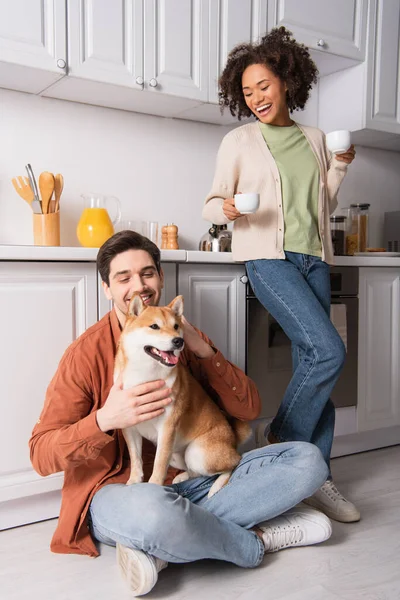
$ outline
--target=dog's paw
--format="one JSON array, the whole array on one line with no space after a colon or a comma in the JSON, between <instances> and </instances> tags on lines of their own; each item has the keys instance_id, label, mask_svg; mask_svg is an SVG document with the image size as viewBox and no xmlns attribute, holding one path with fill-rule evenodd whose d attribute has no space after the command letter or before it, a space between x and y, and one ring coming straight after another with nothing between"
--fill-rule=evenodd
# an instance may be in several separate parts
<instances>
[{"instance_id":1,"label":"dog's paw","mask_svg":"<svg viewBox=\"0 0 400 600\"><path fill-rule=\"evenodd\" d=\"M225 472L219 475L219 476L213 484L210 489L208 493L207 497L210 498L224 487L229 481L231 475L231 471L227 472Z\"/></svg>"},{"instance_id":2,"label":"dog's paw","mask_svg":"<svg viewBox=\"0 0 400 600\"><path fill-rule=\"evenodd\" d=\"M143 475L131 475L131 476L126 483L126 485L131 485L135 484L140 483L143 481Z\"/></svg>"},{"instance_id":3,"label":"dog's paw","mask_svg":"<svg viewBox=\"0 0 400 600\"><path fill-rule=\"evenodd\" d=\"M173 479L172 484L176 484L180 483L189 479L189 475L186 471L179 474Z\"/></svg>"},{"instance_id":4,"label":"dog's paw","mask_svg":"<svg viewBox=\"0 0 400 600\"><path fill-rule=\"evenodd\" d=\"M151 483L159 485L163 485L164 481L159 478L152 475L149 480L148 482Z\"/></svg>"}]
</instances>

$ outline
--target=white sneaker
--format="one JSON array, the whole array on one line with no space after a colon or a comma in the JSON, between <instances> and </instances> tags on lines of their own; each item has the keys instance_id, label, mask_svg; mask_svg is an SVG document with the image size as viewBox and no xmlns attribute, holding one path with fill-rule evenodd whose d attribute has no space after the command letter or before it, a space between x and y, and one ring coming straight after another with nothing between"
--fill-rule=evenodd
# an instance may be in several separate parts
<instances>
[{"instance_id":1,"label":"white sneaker","mask_svg":"<svg viewBox=\"0 0 400 600\"><path fill-rule=\"evenodd\" d=\"M308 508L299 506L294 508L275 518L257 525L257 528L261 529L266 553L275 552L286 548L304 546L320 543L325 541L330 538L332 531L330 520L323 514L315 510Z\"/></svg>"},{"instance_id":2,"label":"white sneaker","mask_svg":"<svg viewBox=\"0 0 400 600\"><path fill-rule=\"evenodd\" d=\"M332 480L327 480L312 496L303 500L303 502L321 511L332 519L342 522L355 522L360 520L360 513L356 506L345 498L338 490Z\"/></svg>"},{"instance_id":3,"label":"white sneaker","mask_svg":"<svg viewBox=\"0 0 400 600\"><path fill-rule=\"evenodd\" d=\"M260 448L269 445L270 443L268 440L268 435L270 431L270 425L273 419L264 419L255 427L255 438L256 448Z\"/></svg>"},{"instance_id":4,"label":"white sneaker","mask_svg":"<svg viewBox=\"0 0 400 600\"><path fill-rule=\"evenodd\" d=\"M144 595L151 591L155 585L158 579L158 573L163 569L167 567L168 563L139 550L132 549L117 543L116 545L117 561L122 576L125 580L131 593L135 596L139 596Z\"/></svg>"}]
</instances>

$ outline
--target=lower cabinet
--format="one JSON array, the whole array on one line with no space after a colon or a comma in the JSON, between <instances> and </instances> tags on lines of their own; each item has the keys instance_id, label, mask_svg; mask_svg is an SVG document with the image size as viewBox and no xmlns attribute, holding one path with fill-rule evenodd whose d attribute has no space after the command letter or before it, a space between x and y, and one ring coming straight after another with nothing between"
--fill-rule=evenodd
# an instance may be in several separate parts
<instances>
[{"instance_id":1,"label":"lower cabinet","mask_svg":"<svg viewBox=\"0 0 400 600\"><path fill-rule=\"evenodd\" d=\"M366 431L400 425L400 268L362 268L360 272L360 285L359 308L360 313L358 407L357 411L358 431Z\"/></svg>"},{"instance_id":2,"label":"lower cabinet","mask_svg":"<svg viewBox=\"0 0 400 600\"><path fill-rule=\"evenodd\" d=\"M0 262L0 303L1 327L0 350L0 375L2 386L0 405L2 432L0 439L0 530L58 516L60 491L63 479L61 474L43 478L35 473L30 464L28 442L33 427L42 409L47 387L66 348L81 334L97 320L97 292L96 267L94 263L5 262Z\"/></svg>"},{"instance_id":3,"label":"lower cabinet","mask_svg":"<svg viewBox=\"0 0 400 600\"><path fill-rule=\"evenodd\" d=\"M245 370L246 354L246 280L240 281L245 274L245 267L241 265L206 265L186 264L178 266L178 293L184 296L184 314L189 321L207 335L228 360Z\"/></svg>"}]
</instances>

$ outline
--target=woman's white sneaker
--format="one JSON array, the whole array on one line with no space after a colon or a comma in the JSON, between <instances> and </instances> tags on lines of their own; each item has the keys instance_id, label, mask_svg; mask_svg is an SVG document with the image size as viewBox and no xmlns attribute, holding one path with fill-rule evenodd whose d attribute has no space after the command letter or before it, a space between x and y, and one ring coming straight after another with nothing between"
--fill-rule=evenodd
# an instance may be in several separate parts
<instances>
[{"instance_id":1,"label":"woman's white sneaker","mask_svg":"<svg viewBox=\"0 0 400 600\"><path fill-rule=\"evenodd\" d=\"M163 569L167 567L168 563L150 555L145 552L127 547L117 543L116 547L117 557L117 562L122 576L126 582L131 593L135 596L139 596L144 595L151 591L155 585L158 579L158 573Z\"/></svg>"},{"instance_id":2,"label":"woman's white sneaker","mask_svg":"<svg viewBox=\"0 0 400 600\"><path fill-rule=\"evenodd\" d=\"M360 513L356 506L341 494L332 480L327 480L312 496L303 500L304 503L313 507L321 511L330 518L342 522L355 522L360 520Z\"/></svg>"},{"instance_id":3,"label":"woman's white sneaker","mask_svg":"<svg viewBox=\"0 0 400 600\"><path fill-rule=\"evenodd\" d=\"M323 514L315 510L305 507L298 506L277 517L256 526L261 530L266 553L273 552L292 547L306 546L323 542L330 538L332 531L330 520Z\"/></svg>"}]
</instances>

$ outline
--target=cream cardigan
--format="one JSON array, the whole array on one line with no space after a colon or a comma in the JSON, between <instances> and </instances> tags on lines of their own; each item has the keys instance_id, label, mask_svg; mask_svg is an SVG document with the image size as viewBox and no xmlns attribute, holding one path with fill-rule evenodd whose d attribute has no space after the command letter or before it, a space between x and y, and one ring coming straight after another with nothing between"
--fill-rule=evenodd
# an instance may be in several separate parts
<instances>
[{"instance_id":1,"label":"cream cardigan","mask_svg":"<svg viewBox=\"0 0 400 600\"><path fill-rule=\"evenodd\" d=\"M260 206L256 213L242 216L234 222L232 246L233 257L237 262L264 258L269 259L286 259L283 248L284 234L284 220L280 176L277 166L260 130L258 122L253 122L230 131L223 139L218 154L215 174L212 189L206 199L202 214L203 218L215 224L225 224L230 222L223 212L222 207L224 199L231 198L238 192L260 192ZM320 183L318 205L318 217L319 229L322 245L322 260L333 264L333 251L330 230L330 215L337 206L337 192L347 171L347 164L333 158L326 146L324 133L320 129L298 125L310 144L319 166L320 176Z\"/></svg>"}]
</instances>

